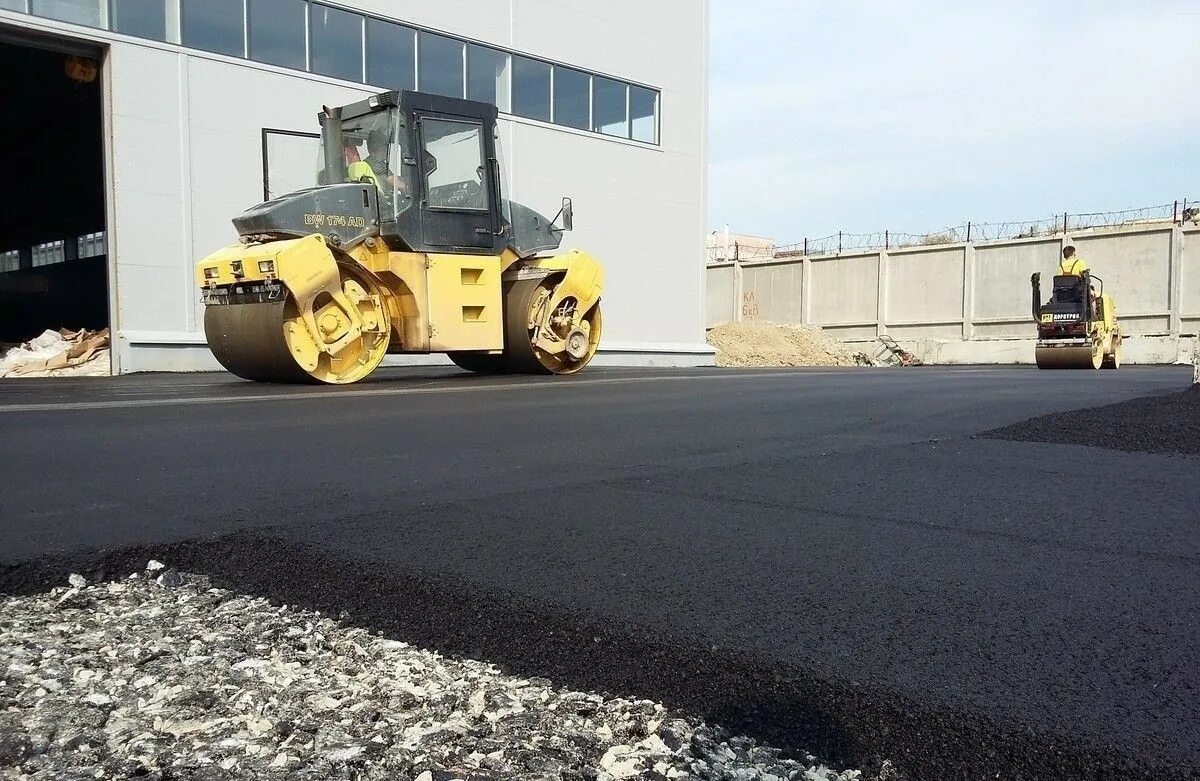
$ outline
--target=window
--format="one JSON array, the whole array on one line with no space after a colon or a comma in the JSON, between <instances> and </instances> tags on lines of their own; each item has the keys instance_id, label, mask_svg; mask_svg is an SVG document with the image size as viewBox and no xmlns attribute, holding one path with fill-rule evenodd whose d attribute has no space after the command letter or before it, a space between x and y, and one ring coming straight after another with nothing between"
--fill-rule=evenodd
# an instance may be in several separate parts
<instances>
[{"instance_id":1,"label":"window","mask_svg":"<svg viewBox=\"0 0 1200 781\"><path fill-rule=\"evenodd\" d=\"M325 75L358 82L363 81L362 50L362 34L363 16L317 4L310 4L309 9L311 71Z\"/></svg>"},{"instance_id":2,"label":"window","mask_svg":"<svg viewBox=\"0 0 1200 781\"><path fill-rule=\"evenodd\" d=\"M0 0L0 9L23 12L27 12L27 9L25 0ZM5 253L3 257L8 257L9 253Z\"/></svg>"},{"instance_id":3,"label":"window","mask_svg":"<svg viewBox=\"0 0 1200 781\"><path fill-rule=\"evenodd\" d=\"M166 5L163 0L110 0L111 29L124 34L161 41L166 41Z\"/></svg>"},{"instance_id":4,"label":"window","mask_svg":"<svg viewBox=\"0 0 1200 781\"><path fill-rule=\"evenodd\" d=\"M323 166L321 140L318 134L263 129L264 178L264 199L268 200L316 185Z\"/></svg>"},{"instance_id":5,"label":"window","mask_svg":"<svg viewBox=\"0 0 1200 781\"><path fill-rule=\"evenodd\" d=\"M484 167L482 128L476 124L447 120L424 118L421 123L422 142L424 146L426 189L429 207L460 210L487 210L488 204L483 175Z\"/></svg>"},{"instance_id":6,"label":"window","mask_svg":"<svg viewBox=\"0 0 1200 781\"><path fill-rule=\"evenodd\" d=\"M218 53L241 57L245 55L242 0L181 0L182 24L182 41L183 45Z\"/></svg>"},{"instance_id":7,"label":"window","mask_svg":"<svg viewBox=\"0 0 1200 781\"><path fill-rule=\"evenodd\" d=\"M250 58L257 61L300 70L306 70L305 37L305 3L301 0L248 0L250 47Z\"/></svg>"},{"instance_id":8,"label":"window","mask_svg":"<svg viewBox=\"0 0 1200 781\"><path fill-rule=\"evenodd\" d=\"M15 271L20 269L20 251L16 250L11 250L0 253L0 273Z\"/></svg>"},{"instance_id":9,"label":"window","mask_svg":"<svg viewBox=\"0 0 1200 781\"><path fill-rule=\"evenodd\" d=\"M101 0L31 0L31 12L36 15L87 26L99 27L101 23Z\"/></svg>"},{"instance_id":10,"label":"window","mask_svg":"<svg viewBox=\"0 0 1200 781\"><path fill-rule=\"evenodd\" d=\"M460 98L464 95L463 72L464 63L463 56L464 44L460 41L421 31L419 35L419 79L421 91Z\"/></svg>"},{"instance_id":11,"label":"window","mask_svg":"<svg viewBox=\"0 0 1200 781\"><path fill-rule=\"evenodd\" d=\"M375 19L369 18L367 22L367 82L385 89L416 89L415 69L416 34L413 29Z\"/></svg>"},{"instance_id":12,"label":"window","mask_svg":"<svg viewBox=\"0 0 1200 781\"><path fill-rule=\"evenodd\" d=\"M593 130L604 134L626 138L630 137L627 116L627 85L604 77L592 76L592 94Z\"/></svg>"},{"instance_id":13,"label":"window","mask_svg":"<svg viewBox=\"0 0 1200 781\"><path fill-rule=\"evenodd\" d=\"M657 115L658 93L642 87L630 86L630 95L631 137L635 140L651 143L658 143L658 132Z\"/></svg>"},{"instance_id":14,"label":"window","mask_svg":"<svg viewBox=\"0 0 1200 781\"><path fill-rule=\"evenodd\" d=\"M545 63L516 55L512 55L512 113L520 116L543 121L550 121L550 74L551 66Z\"/></svg>"},{"instance_id":15,"label":"window","mask_svg":"<svg viewBox=\"0 0 1200 781\"><path fill-rule=\"evenodd\" d=\"M555 65L554 72L554 106L553 121L557 124L587 130L590 126L590 78L586 73Z\"/></svg>"},{"instance_id":16,"label":"window","mask_svg":"<svg viewBox=\"0 0 1200 781\"><path fill-rule=\"evenodd\" d=\"M507 53L474 44L467 44L467 98L494 104L502 111L509 112L509 93L508 66L509 57Z\"/></svg>"}]
</instances>

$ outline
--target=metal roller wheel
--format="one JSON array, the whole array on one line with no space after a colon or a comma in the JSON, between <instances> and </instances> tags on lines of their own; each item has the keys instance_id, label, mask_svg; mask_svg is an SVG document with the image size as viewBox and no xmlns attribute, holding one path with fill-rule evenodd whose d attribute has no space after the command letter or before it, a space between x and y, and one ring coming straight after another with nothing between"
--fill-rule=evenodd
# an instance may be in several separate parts
<instances>
[{"instance_id":1,"label":"metal roller wheel","mask_svg":"<svg viewBox=\"0 0 1200 781\"><path fill-rule=\"evenodd\" d=\"M261 382L346 384L363 379L381 363L386 354L390 336L390 322L375 285L370 279L342 265L342 292L357 311L364 328L362 334L334 355L321 351L303 320L295 299L289 294L284 302L239 304L207 307L205 311L205 332L210 348L221 365L238 377ZM324 299L319 295L313 304L313 315L319 329L332 335L344 331L347 317L326 293Z\"/></svg>"},{"instance_id":2,"label":"metal roller wheel","mask_svg":"<svg viewBox=\"0 0 1200 781\"><path fill-rule=\"evenodd\" d=\"M504 285L505 329L505 347L503 357L506 371L513 373L549 374L564 375L576 373L585 367L594 356L598 348L602 330L602 319L599 302L582 318L588 325L587 333L561 334L568 343L568 355L550 354L533 346L533 335L530 322L535 310L553 290L560 278L556 276L537 280L515 280Z\"/></svg>"},{"instance_id":3,"label":"metal roller wheel","mask_svg":"<svg viewBox=\"0 0 1200 781\"><path fill-rule=\"evenodd\" d=\"M1073 347L1043 347L1035 349L1035 359L1037 366L1041 369L1099 369L1105 357L1102 344L1097 342L1091 346Z\"/></svg>"}]
</instances>

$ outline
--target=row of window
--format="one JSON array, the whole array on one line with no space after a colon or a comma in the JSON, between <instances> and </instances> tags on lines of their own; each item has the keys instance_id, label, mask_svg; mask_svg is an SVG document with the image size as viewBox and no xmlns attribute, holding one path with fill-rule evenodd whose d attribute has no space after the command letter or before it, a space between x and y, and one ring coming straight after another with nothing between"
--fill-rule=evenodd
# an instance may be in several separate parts
<instances>
[{"instance_id":1,"label":"row of window","mask_svg":"<svg viewBox=\"0 0 1200 781\"><path fill-rule=\"evenodd\" d=\"M81 24L107 28L123 33L392 89L405 88L490 102L506 113L647 143L658 143L659 92L643 87L306 0L0 0L0 7Z\"/></svg>"},{"instance_id":2,"label":"row of window","mask_svg":"<svg viewBox=\"0 0 1200 781\"><path fill-rule=\"evenodd\" d=\"M30 249L31 267L37 267L64 262L68 257L68 241L59 240L35 245ZM105 232L98 232L67 240L74 244L73 258L82 259L106 254L107 250ZM21 269L21 250L9 250L0 253L0 274Z\"/></svg>"}]
</instances>

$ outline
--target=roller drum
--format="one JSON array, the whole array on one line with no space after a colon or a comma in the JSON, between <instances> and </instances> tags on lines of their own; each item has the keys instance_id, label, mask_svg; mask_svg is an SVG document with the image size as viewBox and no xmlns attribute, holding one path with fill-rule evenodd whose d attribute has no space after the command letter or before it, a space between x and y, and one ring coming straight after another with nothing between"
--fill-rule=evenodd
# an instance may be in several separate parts
<instances>
[{"instance_id":1,"label":"roller drum","mask_svg":"<svg viewBox=\"0 0 1200 781\"><path fill-rule=\"evenodd\" d=\"M288 317L286 302L231 304L205 307L204 320L205 333L210 349L222 366L235 375L251 381L289 383L314 383L319 381L297 364L290 352L283 333L284 322Z\"/></svg>"},{"instance_id":2,"label":"roller drum","mask_svg":"<svg viewBox=\"0 0 1200 781\"><path fill-rule=\"evenodd\" d=\"M1035 350L1035 358L1037 366L1041 369L1099 369L1104 356L1100 345L1092 346L1072 346L1062 347L1038 346Z\"/></svg>"}]
</instances>

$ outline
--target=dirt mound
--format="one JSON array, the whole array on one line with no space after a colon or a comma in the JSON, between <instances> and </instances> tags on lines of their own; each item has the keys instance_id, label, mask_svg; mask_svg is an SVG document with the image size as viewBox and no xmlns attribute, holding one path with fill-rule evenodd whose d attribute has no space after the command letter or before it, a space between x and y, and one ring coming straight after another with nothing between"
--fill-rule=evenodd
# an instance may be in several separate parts
<instances>
[{"instance_id":1,"label":"dirt mound","mask_svg":"<svg viewBox=\"0 0 1200 781\"><path fill-rule=\"evenodd\" d=\"M857 353L816 327L744 322L723 324L709 331L706 339L717 351L716 362L718 366L731 367L813 366L844 366L869 365L869 359L861 353Z\"/></svg>"}]
</instances>

